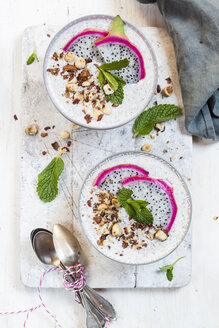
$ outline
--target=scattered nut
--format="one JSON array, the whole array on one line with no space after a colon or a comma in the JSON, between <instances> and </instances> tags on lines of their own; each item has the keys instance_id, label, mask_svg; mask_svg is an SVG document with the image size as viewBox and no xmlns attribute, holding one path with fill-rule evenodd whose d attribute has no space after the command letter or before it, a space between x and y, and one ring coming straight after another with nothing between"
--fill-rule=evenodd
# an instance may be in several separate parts
<instances>
[{"instance_id":1,"label":"scattered nut","mask_svg":"<svg viewBox=\"0 0 219 328\"><path fill-rule=\"evenodd\" d=\"M80 129L80 126L73 123L72 124L72 129L75 130Z\"/></svg>"},{"instance_id":2,"label":"scattered nut","mask_svg":"<svg viewBox=\"0 0 219 328\"><path fill-rule=\"evenodd\" d=\"M78 57L75 62L75 66L79 69L83 69L85 67L86 63L85 59L81 57Z\"/></svg>"},{"instance_id":3,"label":"scattered nut","mask_svg":"<svg viewBox=\"0 0 219 328\"><path fill-rule=\"evenodd\" d=\"M175 160L177 157L178 156L174 155L170 157L170 160L171 162Z\"/></svg>"},{"instance_id":4,"label":"scattered nut","mask_svg":"<svg viewBox=\"0 0 219 328\"><path fill-rule=\"evenodd\" d=\"M63 147L59 150L59 154L60 156L70 151L69 150L67 147Z\"/></svg>"},{"instance_id":5,"label":"scattered nut","mask_svg":"<svg viewBox=\"0 0 219 328\"><path fill-rule=\"evenodd\" d=\"M61 132L61 138L64 139L69 139L70 137L70 133L68 131L64 130Z\"/></svg>"},{"instance_id":6,"label":"scattered nut","mask_svg":"<svg viewBox=\"0 0 219 328\"><path fill-rule=\"evenodd\" d=\"M162 123L156 123L155 128L157 130L161 132L164 132L165 130L165 125Z\"/></svg>"},{"instance_id":7,"label":"scattered nut","mask_svg":"<svg viewBox=\"0 0 219 328\"><path fill-rule=\"evenodd\" d=\"M131 232L131 228L129 227L125 227L124 230L126 235L127 235Z\"/></svg>"},{"instance_id":8,"label":"scattered nut","mask_svg":"<svg viewBox=\"0 0 219 328\"><path fill-rule=\"evenodd\" d=\"M81 84L83 85L81 86L86 87L90 85L90 82L88 81L86 81Z\"/></svg>"},{"instance_id":9,"label":"scattered nut","mask_svg":"<svg viewBox=\"0 0 219 328\"><path fill-rule=\"evenodd\" d=\"M107 225L109 226L107 227L109 231L111 231L113 226L113 222L111 222Z\"/></svg>"},{"instance_id":10,"label":"scattered nut","mask_svg":"<svg viewBox=\"0 0 219 328\"><path fill-rule=\"evenodd\" d=\"M158 230L155 234L155 238L159 239L161 241L165 241L168 237L166 233L162 230Z\"/></svg>"},{"instance_id":11,"label":"scattered nut","mask_svg":"<svg viewBox=\"0 0 219 328\"><path fill-rule=\"evenodd\" d=\"M148 232L146 232L146 236L149 240L153 240L154 239L154 235L152 233Z\"/></svg>"},{"instance_id":12,"label":"scattered nut","mask_svg":"<svg viewBox=\"0 0 219 328\"><path fill-rule=\"evenodd\" d=\"M152 145L150 144L146 144L142 146L141 150L146 152L150 152L152 149Z\"/></svg>"},{"instance_id":13,"label":"scattered nut","mask_svg":"<svg viewBox=\"0 0 219 328\"><path fill-rule=\"evenodd\" d=\"M58 142L55 141L55 142L50 145L54 148L53 149L57 151L58 150L60 146Z\"/></svg>"},{"instance_id":14,"label":"scattered nut","mask_svg":"<svg viewBox=\"0 0 219 328\"><path fill-rule=\"evenodd\" d=\"M118 223L115 223L113 226L112 231L112 235L116 237L118 237L122 235L122 230Z\"/></svg>"},{"instance_id":15,"label":"scattered nut","mask_svg":"<svg viewBox=\"0 0 219 328\"><path fill-rule=\"evenodd\" d=\"M155 134L150 133L150 135L151 139L155 139Z\"/></svg>"},{"instance_id":16,"label":"scattered nut","mask_svg":"<svg viewBox=\"0 0 219 328\"><path fill-rule=\"evenodd\" d=\"M162 95L166 97L168 97L172 95L173 91L173 87L171 86L166 86L162 91Z\"/></svg>"},{"instance_id":17,"label":"scattered nut","mask_svg":"<svg viewBox=\"0 0 219 328\"><path fill-rule=\"evenodd\" d=\"M94 110L93 113L93 119L97 121L98 121L99 116L100 114L99 110Z\"/></svg>"},{"instance_id":18,"label":"scattered nut","mask_svg":"<svg viewBox=\"0 0 219 328\"><path fill-rule=\"evenodd\" d=\"M68 92L72 92L72 93L76 91L77 87L77 85L73 83L69 83L66 85L66 89Z\"/></svg>"},{"instance_id":19,"label":"scattered nut","mask_svg":"<svg viewBox=\"0 0 219 328\"><path fill-rule=\"evenodd\" d=\"M104 228L102 232L102 235L107 235L111 232L106 228Z\"/></svg>"},{"instance_id":20,"label":"scattered nut","mask_svg":"<svg viewBox=\"0 0 219 328\"><path fill-rule=\"evenodd\" d=\"M218 216L214 216L213 219L214 220L216 220L214 221L218 220Z\"/></svg>"},{"instance_id":21,"label":"scattered nut","mask_svg":"<svg viewBox=\"0 0 219 328\"><path fill-rule=\"evenodd\" d=\"M114 91L110 86L109 84L105 84L103 87L104 92L106 95L110 95L110 94L114 93Z\"/></svg>"},{"instance_id":22,"label":"scattered nut","mask_svg":"<svg viewBox=\"0 0 219 328\"><path fill-rule=\"evenodd\" d=\"M102 110L103 114L108 115L110 115L112 111L111 107L107 105L105 105Z\"/></svg>"},{"instance_id":23,"label":"scattered nut","mask_svg":"<svg viewBox=\"0 0 219 328\"><path fill-rule=\"evenodd\" d=\"M75 57L75 54L72 52L67 52L64 56L64 58L66 62L73 62Z\"/></svg>"},{"instance_id":24,"label":"scattered nut","mask_svg":"<svg viewBox=\"0 0 219 328\"><path fill-rule=\"evenodd\" d=\"M38 126L35 124L31 124L33 125L30 125L25 128L25 132L27 135L34 136L38 133Z\"/></svg>"},{"instance_id":25,"label":"scattered nut","mask_svg":"<svg viewBox=\"0 0 219 328\"><path fill-rule=\"evenodd\" d=\"M116 199L112 199L112 205L115 207L120 207L120 204L118 200Z\"/></svg>"},{"instance_id":26,"label":"scattered nut","mask_svg":"<svg viewBox=\"0 0 219 328\"><path fill-rule=\"evenodd\" d=\"M43 138L48 136L48 133L44 132L42 132L41 134L41 138L42 136Z\"/></svg>"},{"instance_id":27,"label":"scattered nut","mask_svg":"<svg viewBox=\"0 0 219 328\"><path fill-rule=\"evenodd\" d=\"M108 207L108 205L106 204L100 204L98 207L98 211L100 212L104 212Z\"/></svg>"},{"instance_id":28,"label":"scattered nut","mask_svg":"<svg viewBox=\"0 0 219 328\"><path fill-rule=\"evenodd\" d=\"M73 103L78 104L78 103L82 103L84 99L84 97L82 93L78 92L76 92L74 96L74 100Z\"/></svg>"},{"instance_id":29,"label":"scattered nut","mask_svg":"<svg viewBox=\"0 0 219 328\"><path fill-rule=\"evenodd\" d=\"M69 79L68 84L76 84L77 82L77 78L75 77L71 77L73 78Z\"/></svg>"}]
</instances>

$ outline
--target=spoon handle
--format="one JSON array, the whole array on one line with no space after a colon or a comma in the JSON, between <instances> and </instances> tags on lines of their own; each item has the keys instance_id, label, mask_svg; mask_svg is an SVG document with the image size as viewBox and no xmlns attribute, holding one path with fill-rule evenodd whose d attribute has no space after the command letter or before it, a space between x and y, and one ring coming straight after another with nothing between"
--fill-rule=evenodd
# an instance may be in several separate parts
<instances>
[{"instance_id":1,"label":"spoon handle","mask_svg":"<svg viewBox=\"0 0 219 328\"><path fill-rule=\"evenodd\" d=\"M99 294L93 289L87 285L84 287L84 291L87 297L94 305L100 311L111 320L115 320L117 316L116 317L116 312L112 304Z\"/></svg>"}]
</instances>

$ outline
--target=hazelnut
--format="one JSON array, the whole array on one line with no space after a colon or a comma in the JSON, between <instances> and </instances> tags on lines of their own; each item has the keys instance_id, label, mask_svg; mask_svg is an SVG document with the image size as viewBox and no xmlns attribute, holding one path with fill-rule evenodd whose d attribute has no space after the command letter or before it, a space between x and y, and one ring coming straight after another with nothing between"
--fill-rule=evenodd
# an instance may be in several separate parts
<instances>
[{"instance_id":1,"label":"hazelnut","mask_svg":"<svg viewBox=\"0 0 219 328\"><path fill-rule=\"evenodd\" d=\"M86 63L85 59L81 57L79 57L75 60L75 64L76 68L81 69L83 69L85 67Z\"/></svg>"},{"instance_id":2,"label":"hazelnut","mask_svg":"<svg viewBox=\"0 0 219 328\"><path fill-rule=\"evenodd\" d=\"M141 150L145 152L150 152L152 149L152 145L148 144L146 144L142 146Z\"/></svg>"},{"instance_id":3,"label":"hazelnut","mask_svg":"<svg viewBox=\"0 0 219 328\"><path fill-rule=\"evenodd\" d=\"M153 240L154 239L154 235L152 233L148 232L146 232L146 236L149 240Z\"/></svg>"},{"instance_id":4,"label":"hazelnut","mask_svg":"<svg viewBox=\"0 0 219 328\"><path fill-rule=\"evenodd\" d=\"M112 111L111 107L107 105L105 105L102 110L103 114L108 115L110 115Z\"/></svg>"},{"instance_id":5,"label":"hazelnut","mask_svg":"<svg viewBox=\"0 0 219 328\"><path fill-rule=\"evenodd\" d=\"M160 241L164 241L168 238L167 234L163 231L162 230L158 230L155 234L155 238L159 239Z\"/></svg>"},{"instance_id":6,"label":"hazelnut","mask_svg":"<svg viewBox=\"0 0 219 328\"><path fill-rule=\"evenodd\" d=\"M70 133L68 131L64 130L61 132L61 138L64 139L69 139L70 137Z\"/></svg>"},{"instance_id":7,"label":"hazelnut","mask_svg":"<svg viewBox=\"0 0 219 328\"><path fill-rule=\"evenodd\" d=\"M81 86L86 87L90 85L90 82L88 81L86 81L81 84L83 85Z\"/></svg>"},{"instance_id":8,"label":"hazelnut","mask_svg":"<svg viewBox=\"0 0 219 328\"><path fill-rule=\"evenodd\" d=\"M80 126L73 123L72 124L72 129L75 130L80 129Z\"/></svg>"},{"instance_id":9,"label":"hazelnut","mask_svg":"<svg viewBox=\"0 0 219 328\"><path fill-rule=\"evenodd\" d=\"M120 207L120 204L118 200L116 199L112 199L112 205L115 207Z\"/></svg>"},{"instance_id":10,"label":"hazelnut","mask_svg":"<svg viewBox=\"0 0 219 328\"><path fill-rule=\"evenodd\" d=\"M122 230L118 223L115 223L112 228L112 234L113 236L118 237L122 235Z\"/></svg>"},{"instance_id":11,"label":"hazelnut","mask_svg":"<svg viewBox=\"0 0 219 328\"><path fill-rule=\"evenodd\" d=\"M155 127L156 129L157 130L161 132L164 132L165 130L165 125L162 123L156 123Z\"/></svg>"},{"instance_id":12,"label":"hazelnut","mask_svg":"<svg viewBox=\"0 0 219 328\"><path fill-rule=\"evenodd\" d=\"M107 225L109 226L107 227L109 231L111 231L113 226L113 222L111 222Z\"/></svg>"},{"instance_id":13,"label":"hazelnut","mask_svg":"<svg viewBox=\"0 0 219 328\"><path fill-rule=\"evenodd\" d=\"M76 101L78 103L82 103L84 99L84 97L82 93L78 92L76 92L74 96L74 101Z\"/></svg>"},{"instance_id":14,"label":"hazelnut","mask_svg":"<svg viewBox=\"0 0 219 328\"><path fill-rule=\"evenodd\" d=\"M108 207L108 205L106 204L100 204L98 207L98 211L100 212L104 212Z\"/></svg>"},{"instance_id":15,"label":"hazelnut","mask_svg":"<svg viewBox=\"0 0 219 328\"><path fill-rule=\"evenodd\" d=\"M69 84L69 82L66 86L66 90L69 92L73 92L72 93L76 91L77 87L77 85L72 83Z\"/></svg>"},{"instance_id":16,"label":"hazelnut","mask_svg":"<svg viewBox=\"0 0 219 328\"><path fill-rule=\"evenodd\" d=\"M94 91L90 92L88 98L89 96L89 101L95 100L97 98L97 94L96 90L92 90Z\"/></svg>"},{"instance_id":17,"label":"hazelnut","mask_svg":"<svg viewBox=\"0 0 219 328\"><path fill-rule=\"evenodd\" d=\"M77 79L78 78L74 77L68 81L68 84L76 84L77 83Z\"/></svg>"},{"instance_id":18,"label":"hazelnut","mask_svg":"<svg viewBox=\"0 0 219 328\"><path fill-rule=\"evenodd\" d=\"M150 133L150 135L151 139L155 139L155 134Z\"/></svg>"},{"instance_id":19,"label":"hazelnut","mask_svg":"<svg viewBox=\"0 0 219 328\"><path fill-rule=\"evenodd\" d=\"M34 124L33 124L31 125L30 125L25 128L25 132L27 135L34 136L38 133L38 126Z\"/></svg>"},{"instance_id":20,"label":"hazelnut","mask_svg":"<svg viewBox=\"0 0 219 328\"><path fill-rule=\"evenodd\" d=\"M70 151L69 150L67 147L63 147L59 150L59 154L60 156Z\"/></svg>"},{"instance_id":21,"label":"hazelnut","mask_svg":"<svg viewBox=\"0 0 219 328\"><path fill-rule=\"evenodd\" d=\"M174 155L170 157L170 160L171 162L175 160L177 157L178 156Z\"/></svg>"},{"instance_id":22,"label":"hazelnut","mask_svg":"<svg viewBox=\"0 0 219 328\"><path fill-rule=\"evenodd\" d=\"M214 216L213 219L214 220L216 220L214 221L218 220L218 216Z\"/></svg>"},{"instance_id":23,"label":"hazelnut","mask_svg":"<svg viewBox=\"0 0 219 328\"><path fill-rule=\"evenodd\" d=\"M104 228L102 232L102 235L107 235L111 232L106 228Z\"/></svg>"},{"instance_id":24,"label":"hazelnut","mask_svg":"<svg viewBox=\"0 0 219 328\"><path fill-rule=\"evenodd\" d=\"M168 97L172 95L173 91L173 87L171 86L166 86L162 91L162 95L166 97Z\"/></svg>"},{"instance_id":25,"label":"hazelnut","mask_svg":"<svg viewBox=\"0 0 219 328\"><path fill-rule=\"evenodd\" d=\"M131 232L131 228L129 227L125 227L124 230L126 235L127 235Z\"/></svg>"},{"instance_id":26,"label":"hazelnut","mask_svg":"<svg viewBox=\"0 0 219 328\"><path fill-rule=\"evenodd\" d=\"M115 91L111 88L109 84L105 84L103 87L104 93L107 95L113 94L114 92Z\"/></svg>"},{"instance_id":27,"label":"hazelnut","mask_svg":"<svg viewBox=\"0 0 219 328\"><path fill-rule=\"evenodd\" d=\"M93 113L93 120L94 118L97 122L98 120L98 118L100 114L99 110L94 110Z\"/></svg>"},{"instance_id":28,"label":"hazelnut","mask_svg":"<svg viewBox=\"0 0 219 328\"><path fill-rule=\"evenodd\" d=\"M72 52L67 52L64 56L64 58L66 62L73 62L75 57L75 54Z\"/></svg>"}]
</instances>

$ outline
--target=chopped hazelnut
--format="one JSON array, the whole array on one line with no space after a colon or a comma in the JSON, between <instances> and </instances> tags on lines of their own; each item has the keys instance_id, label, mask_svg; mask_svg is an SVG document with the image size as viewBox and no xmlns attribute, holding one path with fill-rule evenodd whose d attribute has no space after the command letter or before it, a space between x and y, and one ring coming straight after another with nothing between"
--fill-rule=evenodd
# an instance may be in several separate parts
<instances>
[{"instance_id":1,"label":"chopped hazelnut","mask_svg":"<svg viewBox=\"0 0 219 328\"><path fill-rule=\"evenodd\" d=\"M67 52L64 56L64 58L66 62L73 62L75 57L75 54L72 52Z\"/></svg>"},{"instance_id":2,"label":"chopped hazelnut","mask_svg":"<svg viewBox=\"0 0 219 328\"><path fill-rule=\"evenodd\" d=\"M124 230L126 235L127 235L131 232L131 228L129 227L125 227Z\"/></svg>"},{"instance_id":3,"label":"chopped hazelnut","mask_svg":"<svg viewBox=\"0 0 219 328\"><path fill-rule=\"evenodd\" d=\"M167 235L164 231L160 230L158 230L155 234L155 238L159 239L161 241L165 241L166 240L168 236Z\"/></svg>"},{"instance_id":4,"label":"chopped hazelnut","mask_svg":"<svg viewBox=\"0 0 219 328\"><path fill-rule=\"evenodd\" d=\"M155 127L156 129L157 130L161 132L164 132L165 130L165 125L162 123L156 123Z\"/></svg>"},{"instance_id":5,"label":"chopped hazelnut","mask_svg":"<svg viewBox=\"0 0 219 328\"><path fill-rule=\"evenodd\" d=\"M120 205L119 201L115 198L116 199L112 199L112 205L115 207L120 207Z\"/></svg>"},{"instance_id":6,"label":"chopped hazelnut","mask_svg":"<svg viewBox=\"0 0 219 328\"><path fill-rule=\"evenodd\" d=\"M98 211L100 212L105 211L108 207L108 205L106 204L100 204L98 207Z\"/></svg>"},{"instance_id":7,"label":"chopped hazelnut","mask_svg":"<svg viewBox=\"0 0 219 328\"><path fill-rule=\"evenodd\" d=\"M60 156L70 151L69 150L67 147L63 147L59 150L59 154Z\"/></svg>"},{"instance_id":8,"label":"chopped hazelnut","mask_svg":"<svg viewBox=\"0 0 219 328\"><path fill-rule=\"evenodd\" d=\"M77 85L72 83L68 83L66 86L66 90L69 92L73 92L72 93L76 91L77 87Z\"/></svg>"},{"instance_id":9,"label":"chopped hazelnut","mask_svg":"<svg viewBox=\"0 0 219 328\"><path fill-rule=\"evenodd\" d=\"M142 146L141 150L146 152L150 152L152 149L152 145L148 144L146 144Z\"/></svg>"},{"instance_id":10,"label":"chopped hazelnut","mask_svg":"<svg viewBox=\"0 0 219 328\"><path fill-rule=\"evenodd\" d=\"M75 61L75 66L79 69L83 69L85 67L86 63L85 59L81 57L78 57Z\"/></svg>"},{"instance_id":11,"label":"chopped hazelnut","mask_svg":"<svg viewBox=\"0 0 219 328\"><path fill-rule=\"evenodd\" d=\"M113 222L111 222L107 225L109 226L107 227L109 231L111 231L113 226Z\"/></svg>"},{"instance_id":12,"label":"chopped hazelnut","mask_svg":"<svg viewBox=\"0 0 219 328\"><path fill-rule=\"evenodd\" d=\"M68 131L64 130L61 132L61 138L64 139L69 139L70 137L70 133Z\"/></svg>"},{"instance_id":13,"label":"chopped hazelnut","mask_svg":"<svg viewBox=\"0 0 219 328\"><path fill-rule=\"evenodd\" d=\"M115 223L112 228L112 234L113 236L118 237L122 235L122 230L118 223Z\"/></svg>"},{"instance_id":14,"label":"chopped hazelnut","mask_svg":"<svg viewBox=\"0 0 219 328\"><path fill-rule=\"evenodd\" d=\"M153 240L154 239L154 235L152 233L148 232L146 232L146 236L149 240Z\"/></svg>"},{"instance_id":15,"label":"chopped hazelnut","mask_svg":"<svg viewBox=\"0 0 219 328\"><path fill-rule=\"evenodd\" d=\"M42 136L43 138L48 136L48 133L46 132L42 132L41 134L41 138Z\"/></svg>"},{"instance_id":16,"label":"chopped hazelnut","mask_svg":"<svg viewBox=\"0 0 219 328\"><path fill-rule=\"evenodd\" d=\"M75 130L79 129L80 127L80 126L73 123L72 124L72 129Z\"/></svg>"},{"instance_id":17,"label":"chopped hazelnut","mask_svg":"<svg viewBox=\"0 0 219 328\"><path fill-rule=\"evenodd\" d=\"M104 92L106 95L110 95L110 94L114 93L114 91L110 86L109 84L105 84L103 87Z\"/></svg>"},{"instance_id":18,"label":"chopped hazelnut","mask_svg":"<svg viewBox=\"0 0 219 328\"><path fill-rule=\"evenodd\" d=\"M74 96L74 102L72 103L78 103L76 104L81 103L82 103L84 99L84 97L82 93L78 92L76 92L76 94Z\"/></svg>"},{"instance_id":19,"label":"chopped hazelnut","mask_svg":"<svg viewBox=\"0 0 219 328\"><path fill-rule=\"evenodd\" d=\"M105 105L102 110L103 114L108 115L110 115L112 111L111 107L107 105Z\"/></svg>"},{"instance_id":20,"label":"chopped hazelnut","mask_svg":"<svg viewBox=\"0 0 219 328\"><path fill-rule=\"evenodd\" d=\"M162 95L166 97L168 97L172 95L173 91L173 90L172 86L168 85L170 86L166 86L162 91Z\"/></svg>"},{"instance_id":21,"label":"chopped hazelnut","mask_svg":"<svg viewBox=\"0 0 219 328\"><path fill-rule=\"evenodd\" d=\"M218 220L218 216L214 216L213 219L214 220L216 220L214 221Z\"/></svg>"},{"instance_id":22,"label":"chopped hazelnut","mask_svg":"<svg viewBox=\"0 0 219 328\"><path fill-rule=\"evenodd\" d=\"M34 136L38 133L38 126L35 124L31 124L33 125L30 125L25 128L25 132L27 135Z\"/></svg>"},{"instance_id":23,"label":"chopped hazelnut","mask_svg":"<svg viewBox=\"0 0 219 328\"><path fill-rule=\"evenodd\" d=\"M98 121L99 116L100 114L99 110L94 110L93 113L93 119L97 121Z\"/></svg>"},{"instance_id":24,"label":"chopped hazelnut","mask_svg":"<svg viewBox=\"0 0 219 328\"><path fill-rule=\"evenodd\" d=\"M150 135L151 139L155 139L155 134L150 133Z\"/></svg>"},{"instance_id":25,"label":"chopped hazelnut","mask_svg":"<svg viewBox=\"0 0 219 328\"><path fill-rule=\"evenodd\" d=\"M178 156L174 155L170 157L170 160L171 162L175 160L177 157Z\"/></svg>"}]
</instances>

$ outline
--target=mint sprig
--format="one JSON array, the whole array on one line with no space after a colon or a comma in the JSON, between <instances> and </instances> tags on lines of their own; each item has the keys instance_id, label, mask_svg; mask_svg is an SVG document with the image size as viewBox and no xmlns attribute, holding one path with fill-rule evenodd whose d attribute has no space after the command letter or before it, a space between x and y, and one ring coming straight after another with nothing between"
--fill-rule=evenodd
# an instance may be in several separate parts
<instances>
[{"instance_id":1,"label":"mint sprig","mask_svg":"<svg viewBox=\"0 0 219 328\"><path fill-rule=\"evenodd\" d=\"M153 222L153 218L152 214L146 207L149 203L143 200L136 200L131 197L133 193L133 191L129 189L123 188L118 192L117 197L118 200L121 206L124 207L129 216L139 223L143 224L144 225L148 225Z\"/></svg>"},{"instance_id":2,"label":"mint sprig","mask_svg":"<svg viewBox=\"0 0 219 328\"><path fill-rule=\"evenodd\" d=\"M108 71L109 70L119 70L128 66L129 65L129 61L128 59L124 59L119 61L115 61L111 63L105 63L98 67L99 71L98 79L101 87L104 93L104 88L103 90L105 82L109 84L110 86L114 91L112 94L108 95L105 94L105 97L110 100L113 104L118 104L116 105L122 104L122 102L124 97L124 93L123 88L126 83L122 78Z\"/></svg>"},{"instance_id":3,"label":"mint sprig","mask_svg":"<svg viewBox=\"0 0 219 328\"><path fill-rule=\"evenodd\" d=\"M160 268L161 271L166 272L166 276L169 281L172 281L173 277L173 270L176 263L180 260L186 257L184 256L181 257L176 260L176 261L169 265L164 266Z\"/></svg>"},{"instance_id":4,"label":"mint sprig","mask_svg":"<svg viewBox=\"0 0 219 328\"><path fill-rule=\"evenodd\" d=\"M39 60L36 53L36 46L34 41L34 47L33 52L29 57L27 60L26 64L28 65L32 64L35 60L36 59L39 63Z\"/></svg>"},{"instance_id":5,"label":"mint sprig","mask_svg":"<svg viewBox=\"0 0 219 328\"><path fill-rule=\"evenodd\" d=\"M182 109L179 107L173 104L163 104L155 106L154 106L146 110L138 116L134 123L133 129L134 131L134 137L138 136L139 135L145 135L149 134L152 130L156 123L158 123L170 120L182 115Z\"/></svg>"},{"instance_id":6,"label":"mint sprig","mask_svg":"<svg viewBox=\"0 0 219 328\"><path fill-rule=\"evenodd\" d=\"M64 163L62 159L58 156L51 161L48 165L38 176L37 192L40 199L44 202L50 202L55 199L58 193L58 181L61 174L64 168Z\"/></svg>"}]
</instances>

